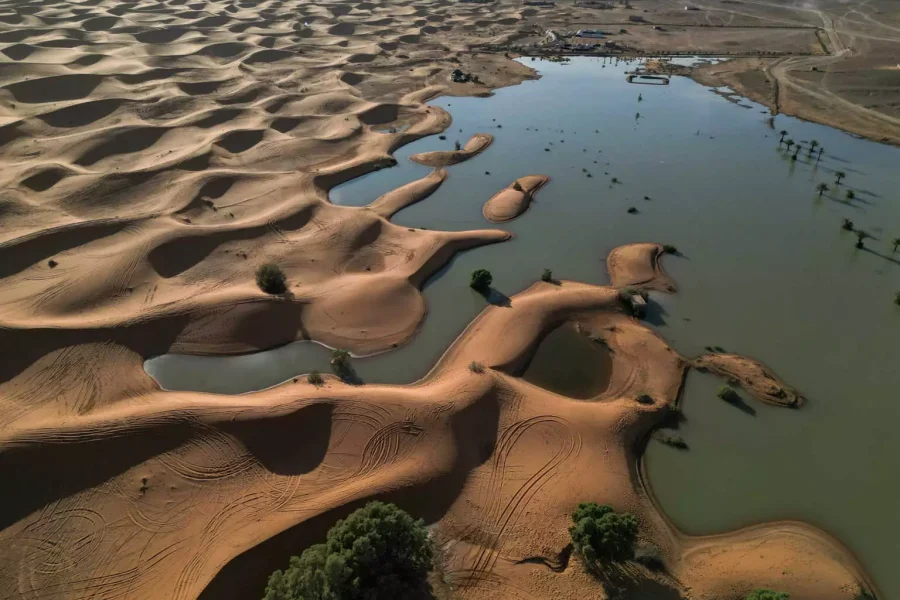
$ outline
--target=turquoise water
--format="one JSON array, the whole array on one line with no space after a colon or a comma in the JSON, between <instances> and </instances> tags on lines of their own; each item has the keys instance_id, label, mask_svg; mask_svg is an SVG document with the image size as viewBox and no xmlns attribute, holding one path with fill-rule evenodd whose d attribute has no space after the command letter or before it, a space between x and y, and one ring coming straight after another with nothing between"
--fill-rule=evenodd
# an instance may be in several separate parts
<instances>
[{"instance_id":1,"label":"turquoise water","mask_svg":"<svg viewBox=\"0 0 900 600\"><path fill-rule=\"evenodd\" d=\"M810 399L799 412L755 405L754 417L714 398L716 382L703 374L690 376L683 401L687 420L681 431L691 450L682 453L651 441L645 467L655 495L673 522L688 533L711 533L771 519L797 518L819 525L847 543L869 569L887 598L900 597L900 576L890 563L900 552L900 519L895 508L899 497L900 440L895 434L900 415L896 400L900 386L900 308L892 303L900 284L900 252L892 254L890 239L900 236L900 150L856 138L836 130L780 115L770 122L767 110L746 100L733 101L687 79L675 78L668 87L626 84L626 65L586 57L563 64L535 61L543 79L498 91L492 98L442 98L432 102L454 115L445 141L433 135L397 151L398 166L358 178L331 191L332 202L363 206L388 190L427 174L428 169L405 160L412 153L453 147L478 131L495 134L495 143L478 158L449 168L450 177L433 196L400 212L393 220L400 225L451 230L492 227L482 216L483 202L522 174L546 174L552 178L523 216L499 227L517 234L512 241L461 253L424 287L429 313L418 335L404 348L353 362L363 381L405 383L422 377L486 302L466 285L471 270L489 268L497 290L511 296L532 284L547 267L559 278L606 284L605 257L612 248L629 242L652 241L677 245L683 256L665 258L665 267L681 287L677 295L652 294L662 308L649 321L680 353L693 357L709 344L761 359ZM162 356L147 361L147 370L166 388L235 393L264 388L314 369L328 371L328 350L312 343L300 343L243 357ZM777 143L782 128L795 140L818 140L826 150L818 163L803 152L795 163ZM863 250L854 249L855 236L839 228L844 217L874 235ZM832 185L837 169L848 173L843 185L819 198L814 188L819 181ZM848 187L857 193L853 202L843 200Z\"/></svg>"}]
</instances>

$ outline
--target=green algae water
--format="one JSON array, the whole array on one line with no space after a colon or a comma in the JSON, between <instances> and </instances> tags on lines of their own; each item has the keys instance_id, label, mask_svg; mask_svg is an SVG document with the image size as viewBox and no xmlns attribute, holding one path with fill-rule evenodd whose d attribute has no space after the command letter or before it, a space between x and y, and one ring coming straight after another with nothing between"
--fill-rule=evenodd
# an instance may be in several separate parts
<instances>
[{"instance_id":1,"label":"green algae water","mask_svg":"<svg viewBox=\"0 0 900 600\"><path fill-rule=\"evenodd\" d=\"M739 410L714 396L720 381L708 375L690 374L682 399L686 420L679 430L691 449L682 453L651 440L644 467L655 497L676 526L690 534L713 533L780 518L810 522L837 536L855 552L887 598L900 598L900 574L891 563L900 553L900 436L895 435L900 423L900 307L892 302L900 287L900 253L892 253L891 238L900 237L900 150L857 138L833 129L782 116L771 119L766 108L678 77L667 86L632 85L624 79L629 66L610 59L581 58L564 64L526 60L543 78L496 91L492 98L441 98L432 102L454 116L444 141L433 135L397 151L398 166L367 175L335 188L329 196L335 204L366 205L385 192L427 174L429 169L406 160L412 153L451 148L479 131L495 135L495 143L477 158L449 168L450 177L433 196L398 213L392 221L403 226L456 230L496 227L485 220L481 208L490 196L519 176L538 173L552 177L523 216L498 227L515 233L514 240L461 253L424 286L429 312L415 338L398 350L352 361L364 382L407 383L423 377L468 323L486 306L484 298L467 287L470 272L481 267L493 272L495 288L509 297L531 285L547 267L559 278L606 284L605 257L615 246L644 240L676 245L682 255L663 259L680 290L674 296L652 293L655 309L646 320L677 350L690 358L712 345L760 359L810 400L799 412L748 402L756 414ZM329 349L303 341L247 356L211 357L167 355L147 360L146 369L164 388L229 393L263 389L312 370L328 371ZM777 139L782 128L795 140L817 140L825 150L819 161L803 149L795 162ZM839 227L845 217L874 236L856 250L854 234ZM815 186L822 181L832 189L820 196ZM848 174L840 186L834 185L836 171Z\"/></svg>"}]
</instances>

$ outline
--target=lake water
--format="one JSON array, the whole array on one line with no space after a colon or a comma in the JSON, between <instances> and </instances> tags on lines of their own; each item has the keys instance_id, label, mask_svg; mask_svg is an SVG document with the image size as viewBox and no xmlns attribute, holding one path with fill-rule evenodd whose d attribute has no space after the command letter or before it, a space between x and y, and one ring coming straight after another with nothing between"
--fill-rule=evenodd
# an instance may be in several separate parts
<instances>
[{"instance_id":1,"label":"lake water","mask_svg":"<svg viewBox=\"0 0 900 600\"><path fill-rule=\"evenodd\" d=\"M481 267L493 272L495 289L511 296L529 286L549 267L557 278L606 284L605 257L614 246L649 240L676 245L684 256L663 259L681 290L675 295L651 294L662 308L652 316L652 326L682 354L694 357L710 344L760 359L810 399L801 411L792 411L754 404L755 416L715 398L716 379L698 374L690 375L683 399L686 421L679 431L691 448L681 452L652 441L645 457L647 476L663 509L678 527L691 534L713 533L772 519L801 519L837 535L860 557L887 598L900 598L900 573L891 563L900 553L900 436L896 435L900 418L900 309L892 300L900 285L900 252L892 254L891 239L900 235L900 150L862 140L833 129L779 115L771 124L765 108L676 77L669 86L628 85L623 72L633 67L607 59L581 58L566 64L527 60L544 78L497 91L493 98L441 98L431 103L449 110L454 120L443 142L433 135L397 151L398 166L358 178L331 191L333 203L366 205L384 192L427 174L428 169L406 160L411 153L450 148L477 132L494 133L496 142L478 158L449 168L450 177L433 196L400 212L392 221L401 225L451 230L492 227L482 216L482 205L493 193L524 174L543 174L552 177L523 216L499 227L516 233L512 241L461 253L424 287L430 311L419 333L406 347L353 362L358 375L366 382L407 383L423 377L453 340L485 306L484 298L467 287L470 272ZM312 343L299 343L241 358L165 356L147 360L147 369L165 388L237 393L263 388L312 370L328 371L329 350ZM795 163L777 143L782 128L795 140L818 140L826 150L820 161L808 158L805 149ZM845 217L873 235L862 251L854 248L855 236L839 227ZM820 197L814 187L821 181L833 186L835 170L848 173L842 185ZM845 190L854 189L857 199L845 202Z\"/></svg>"}]
</instances>

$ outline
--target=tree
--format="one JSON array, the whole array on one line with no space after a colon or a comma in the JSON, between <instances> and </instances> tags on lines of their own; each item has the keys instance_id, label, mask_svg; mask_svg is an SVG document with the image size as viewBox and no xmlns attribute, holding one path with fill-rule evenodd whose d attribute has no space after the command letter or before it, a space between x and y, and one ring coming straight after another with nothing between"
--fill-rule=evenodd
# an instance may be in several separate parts
<instances>
[{"instance_id":1,"label":"tree","mask_svg":"<svg viewBox=\"0 0 900 600\"><path fill-rule=\"evenodd\" d=\"M868 236L867 232L860 230L856 230L857 239L856 248L860 249L864 247L864 241Z\"/></svg>"},{"instance_id":2,"label":"tree","mask_svg":"<svg viewBox=\"0 0 900 600\"><path fill-rule=\"evenodd\" d=\"M493 280L492 275L488 270L482 269L478 269L471 274L470 287L480 292L486 292L489 288Z\"/></svg>"},{"instance_id":3,"label":"tree","mask_svg":"<svg viewBox=\"0 0 900 600\"><path fill-rule=\"evenodd\" d=\"M824 183L819 183L816 188L820 197L822 196L824 192L828 191L828 185Z\"/></svg>"},{"instance_id":4,"label":"tree","mask_svg":"<svg viewBox=\"0 0 900 600\"><path fill-rule=\"evenodd\" d=\"M524 190L522 186L519 182L518 180L513 183L512 189L519 192L524 192Z\"/></svg>"},{"instance_id":5,"label":"tree","mask_svg":"<svg viewBox=\"0 0 900 600\"><path fill-rule=\"evenodd\" d=\"M796 161L799 153L802 149L802 144L797 142L795 151L792 156L792 160Z\"/></svg>"},{"instance_id":6,"label":"tree","mask_svg":"<svg viewBox=\"0 0 900 600\"><path fill-rule=\"evenodd\" d=\"M275 264L268 263L260 266L256 272L256 283L261 290L269 294L275 295L284 293L287 290L286 277L282 270Z\"/></svg>"},{"instance_id":7,"label":"tree","mask_svg":"<svg viewBox=\"0 0 900 600\"><path fill-rule=\"evenodd\" d=\"M900 247L900 237L899 237L892 239L893 251L895 254L899 245Z\"/></svg>"},{"instance_id":8,"label":"tree","mask_svg":"<svg viewBox=\"0 0 900 600\"><path fill-rule=\"evenodd\" d=\"M372 600L413 597L427 589L426 575L432 567L433 551L423 520L416 520L395 505L374 501L355 511L344 520L340 520L329 530L324 544L317 544L305 549L300 557L292 556L288 568L276 571L270 576L264 600Z\"/></svg>"},{"instance_id":9,"label":"tree","mask_svg":"<svg viewBox=\"0 0 900 600\"><path fill-rule=\"evenodd\" d=\"M778 133L780 134L780 138L779 145L781 145L784 141L785 136L789 133L785 130L782 130Z\"/></svg>"},{"instance_id":10,"label":"tree","mask_svg":"<svg viewBox=\"0 0 900 600\"><path fill-rule=\"evenodd\" d=\"M569 529L574 548L584 559L587 566L592 569L599 560L615 561L623 561L631 559L634 555L634 545L637 538L638 528L638 521L631 513L616 513L610 506L591 503L580 503L572 515L573 524Z\"/></svg>"},{"instance_id":11,"label":"tree","mask_svg":"<svg viewBox=\"0 0 900 600\"><path fill-rule=\"evenodd\" d=\"M554 281L552 273L553 272L549 269L544 269L541 278L542 281L551 283Z\"/></svg>"},{"instance_id":12,"label":"tree","mask_svg":"<svg viewBox=\"0 0 900 600\"><path fill-rule=\"evenodd\" d=\"M836 184L840 186L842 179L846 177L846 173L843 171L838 171L835 173L836 179Z\"/></svg>"},{"instance_id":13,"label":"tree","mask_svg":"<svg viewBox=\"0 0 900 600\"><path fill-rule=\"evenodd\" d=\"M811 140L808 152L808 155L811 156L817 146L819 146L819 142L816 140Z\"/></svg>"},{"instance_id":14,"label":"tree","mask_svg":"<svg viewBox=\"0 0 900 600\"><path fill-rule=\"evenodd\" d=\"M455 149L456 151L460 151L461 149L461 145L459 141L457 140L455 143Z\"/></svg>"},{"instance_id":15,"label":"tree","mask_svg":"<svg viewBox=\"0 0 900 600\"><path fill-rule=\"evenodd\" d=\"M788 593L782 592L778 592L766 589L757 589L746 596L744 600L789 600L790 596Z\"/></svg>"},{"instance_id":16,"label":"tree","mask_svg":"<svg viewBox=\"0 0 900 600\"><path fill-rule=\"evenodd\" d=\"M330 363L335 374L342 379L352 374L350 362L351 355L347 350L341 349L334 349L332 352L332 356Z\"/></svg>"},{"instance_id":17,"label":"tree","mask_svg":"<svg viewBox=\"0 0 900 600\"><path fill-rule=\"evenodd\" d=\"M785 141L785 145L787 146L788 152L795 144L795 142L791 139L790 138Z\"/></svg>"},{"instance_id":18,"label":"tree","mask_svg":"<svg viewBox=\"0 0 900 600\"><path fill-rule=\"evenodd\" d=\"M844 218L842 222L842 229L849 231L853 231L854 227L854 225L852 221L846 218Z\"/></svg>"},{"instance_id":19,"label":"tree","mask_svg":"<svg viewBox=\"0 0 900 600\"><path fill-rule=\"evenodd\" d=\"M848 201L852 201L855 197L855 192L852 190L847 190L845 196Z\"/></svg>"}]
</instances>

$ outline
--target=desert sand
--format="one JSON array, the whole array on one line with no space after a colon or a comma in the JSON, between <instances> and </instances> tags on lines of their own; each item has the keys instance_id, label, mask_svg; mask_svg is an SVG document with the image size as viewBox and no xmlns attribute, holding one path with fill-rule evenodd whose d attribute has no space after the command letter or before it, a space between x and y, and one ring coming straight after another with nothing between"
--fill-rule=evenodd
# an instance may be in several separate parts
<instances>
[{"instance_id":1,"label":"desert sand","mask_svg":"<svg viewBox=\"0 0 900 600\"><path fill-rule=\"evenodd\" d=\"M661 247L650 242L616 249L607 260L613 286L537 283L502 308L490 306L467 328L425 379L410 386L347 385L329 376L321 388L297 379L263 392L237 396L162 391L141 367L146 358L167 352L238 354L306 338L362 354L387 351L411 339L428 310L419 289L455 252L510 238L498 229L445 233L400 227L389 221L396 212L431 195L452 172L452 164L486 149L492 137L480 134L462 148L416 159L437 169L361 208L332 205L327 191L346 180L395 163L390 154L405 143L446 130L451 116L425 102L439 94L480 95L535 75L499 53L469 52L477 44L504 43L527 33L538 10L511 3L491 5L409 1L311 4L294 1L1 1L0 6L0 172L4 193L0 199L0 474L4 484L0 586L3 598L244 598L260 596L268 574L322 536L335 520L373 498L391 501L434 525L442 556L437 596L605 598L624 587L643 597L734 597L762 585L790 591L795 600L849 600L872 584L841 543L805 524L778 523L707 538L688 538L664 520L643 481L639 460L650 433L670 416L691 361L621 310L617 287L675 291L660 265ZM662 575L631 564L621 579L598 583L566 549L569 512L585 499L607 503L640 517L642 544L658 546L668 570ZM602 396L581 402L535 387L518 377L545 335L567 322L613 349L612 381ZM254 270L265 261L279 263L287 274L288 293L270 297L255 287ZM736 361L746 390L788 389L769 369ZM449 74L455 67L478 75L480 84L451 84ZM732 374L733 365L700 358L698 365ZM481 375L468 369L473 360L487 367Z\"/></svg>"}]
</instances>

